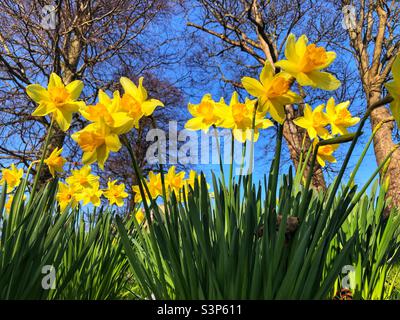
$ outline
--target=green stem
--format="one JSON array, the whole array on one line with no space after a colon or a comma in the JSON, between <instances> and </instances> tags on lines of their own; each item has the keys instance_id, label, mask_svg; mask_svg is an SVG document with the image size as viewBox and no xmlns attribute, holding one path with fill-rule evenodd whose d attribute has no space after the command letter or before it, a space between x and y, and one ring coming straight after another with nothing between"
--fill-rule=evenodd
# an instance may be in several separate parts
<instances>
[{"instance_id":1,"label":"green stem","mask_svg":"<svg viewBox=\"0 0 400 320\"><path fill-rule=\"evenodd\" d=\"M37 171L35 177L33 185L31 195L31 199L36 190L37 186L41 172L43 166L44 160L46 157L48 146L49 144L52 131L54 122L54 118L52 116L48 132L46 138L43 151L42 150L42 154Z\"/></svg>"},{"instance_id":2,"label":"green stem","mask_svg":"<svg viewBox=\"0 0 400 320\"><path fill-rule=\"evenodd\" d=\"M231 162L230 166L229 181L230 186L229 189L229 193L232 198L233 184L233 171L234 153L234 138L233 131L231 131Z\"/></svg>"}]
</instances>

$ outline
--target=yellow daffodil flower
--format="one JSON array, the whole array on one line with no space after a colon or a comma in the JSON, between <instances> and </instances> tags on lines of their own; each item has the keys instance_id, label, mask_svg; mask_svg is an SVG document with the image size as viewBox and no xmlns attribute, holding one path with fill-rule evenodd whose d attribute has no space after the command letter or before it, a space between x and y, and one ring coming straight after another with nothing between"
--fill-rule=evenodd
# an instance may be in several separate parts
<instances>
[{"instance_id":1,"label":"yellow daffodil flower","mask_svg":"<svg viewBox=\"0 0 400 320\"><path fill-rule=\"evenodd\" d=\"M8 214L10 213L12 204L14 197L14 195L10 195L8 200L5 205L5 209ZM26 195L24 195L22 199L25 200L26 200Z\"/></svg>"},{"instance_id":2,"label":"yellow daffodil flower","mask_svg":"<svg viewBox=\"0 0 400 320\"><path fill-rule=\"evenodd\" d=\"M99 177L92 174L91 171L91 166L87 165L85 166L84 166L80 169L75 169L71 170L71 176L67 177L66 180L67 183L76 187L76 189L86 188L90 188L97 184L98 184L99 178Z\"/></svg>"},{"instance_id":3,"label":"yellow daffodil flower","mask_svg":"<svg viewBox=\"0 0 400 320\"><path fill-rule=\"evenodd\" d=\"M139 203L143 202L143 200L140 191L139 185L134 185L132 186L132 190L134 193L134 199L135 203ZM146 202L149 202L149 198L147 193L145 189L144 191L146 200Z\"/></svg>"},{"instance_id":4,"label":"yellow daffodil flower","mask_svg":"<svg viewBox=\"0 0 400 320\"><path fill-rule=\"evenodd\" d=\"M149 173L149 177L148 181L146 181L147 186L151 195L152 199L156 199L158 196L162 195L162 189L161 174L154 174L154 172L150 171ZM135 194L135 202L138 203L142 202L142 198L140 192L139 185L135 185L131 188ZM148 202L149 198L147 193L145 189L146 201L147 199Z\"/></svg>"},{"instance_id":5,"label":"yellow daffodil flower","mask_svg":"<svg viewBox=\"0 0 400 320\"><path fill-rule=\"evenodd\" d=\"M18 187L21 181L23 174L23 169L17 169L14 164L11 164L11 168L4 168L2 171L2 175L0 180L0 184L4 184L6 181L8 187L10 191L16 187Z\"/></svg>"},{"instance_id":6,"label":"yellow daffodil flower","mask_svg":"<svg viewBox=\"0 0 400 320\"><path fill-rule=\"evenodd\" d=\"M108 200L110 204L111 205L115 204L121 208L124 204L124 199L128 197L128 193L125 192L125 184L122 183L118 185L116 183L118 182L115 180L113 181L108 181L108 188L104 191L104 195Z\"/></svg>"},{"instance_id":7,"label":"yellow daffodil flower","mask_svg":"<svg viewBox=\"0 0 400 320\"><path fill-rule=\"evenodd\" d=\"M210 94L204 95L199 104L188 104L188 110L193 117L193 118L188 120L185 125L186 129L195 131L202 130L207 133L211 125L218 125L224 120L219 116L227 111L227 107L222 98L219 102L215 102L212 98Z\"/></svg>"},{"instance_id":8,"label":"yellow daffodil flower","mask_svg":"<svg viewBox=\"0 0 400 320\"><path fill-rule=\"evenodd\" d=\"M84 102L80 101L76 101L79 97L83 89L83 82L79 80L72 81L72 82L65 86L60 77L53 72L50 76L47 89L46 89L38 84L34 84L26 86L26 91L29 97L39 105L32 114L34 116L44 116L53 113L54 119L63 131L67 131L72 121L72 114L79 111L80 108L84 106Z\"/></svg>"},{"instance_id":9,"label":"yellow daffodil flower","mask_svg":"<svg viewBox=\"0 0 400 320\"><path fill-rule=\"evenodd\" d=\"M135 217L138 223L139 224L140 224L144 221L145 217L145 215L142 209L140 209L135 213Z\"/></svg>"},{"instance_id":10,"label":"yellow daffodil flower","mask_svg":"<svg viewBox=\"0 0 400 320\"><path fill-rule=\"evenodd\" d=\"M59 185L58 192L56 198L58 202L60 207L60 211L63 212L69 204L73 209L78 203L76 196L77 192L74 186L73 186L59 182L58 187Z\"/></svg>"},{"instance_id":11,"label":"yellow daffodil flower","mask_svg":"<svg viewBox=\"0 0 400 320\"><path fill-rule=\"evenodd\" d=\"M175 191L177 198L179 195L179 193L184 184L184 178L186 173L182 171L183 172L176 173L176 168L175 166L171 166L168 171L165 177L165 182L167 191L168 190Z\"/></svg>"},{"instance_id":12,"label":"yellow daffodil flower","mask_svg":"<svg viewBox=\"0 0 400 320\"><path fill-rule=\"evenodd\" d=\"M197 172L193 170L190 170L188 179L185 180L186 184L194 189L195 183L196 179L200 185L200 180L201 176L197 174Z\"/></svg>"},{"instance_id":13,"label":"yellow daffodil flower","mask_svg":"<svg viewBox=\"0 0 400 320\"><path fill-rule=\"evenodd\" d=\"M304 116L298 118L293 121L298 126L306 129L310 139L314 139L319 136L325 139L329 137L329 133L325 126L329 125L329 120L327 116L323 111L324 105L320 105L313 110L308 104L305 104L304 112Z\"/></svg>"},{"instance_id":14,"label":"yellow daffodil flower","mask_svg":"<svg viewBox=\"0 0 400 320\"><path fill-rule=\"evenodd\" d=\"M84 164L90 164L97 161L100 168L104 171L104 165L108 157L110 152L118 152L122 146L122 145L117 134L112 131L109 127L95 123L90 124L83 129L77 132L72 135L72 139L78 143L81 148L83 152L83 157L82 159Z\"/></svg>"},{"instance_id":15,"label":"yellow daffodil flower","mask_svg":"<svg viewBox=\"0 0 400 320\"><path fill-rule=\"evenodd\" d=\"M44 162L48 167L50 172L54 179L56 171L57 172L63 172L63 167L66 161L66 159L61 156L61 154L63 150L62 147L60 150L57 146L52 152L48 158L44 160Z\"/></svg>"},{"instance_id":16,"label":"yellow daffodil flower","mask_svg":"<svg viewBox=\"0 0 400 320\"><path fill-rule=\"evenodd\" d=\"M80 110L82 115L88 120L92 122L96 122L109 127L112 128L112 131L117 134L122 134L130 131L134 127L133 120L124 112L120 111L120 103L121 99L118 91L114 92L113 99L110 98L103 90L99 90L98 96L99 102L95 105L88 106Z\"/></svg>"},{"instance_id":17,"label":"yellow daffodil flower","mask_svg":"<svg viewBox=\"0 0 400 320\"><path fill-rule=\"evenodd\" d=\"M246 91L255 97L257 97L259 105L257 110L262 113L269 112L274 120L282 124L285 118L285 112L284 107L285 105L299 102L301 99L297 94L290 90L291 82L291 75L285 72L281 72L277 74L274 74L273 66L267 61L262 69L259 80L249 77L243 77L241 81Z\"/></svg>"},{"instance_id":18,"label":"yellow daffodil flower","mask_svg":"<svg viewBox=\"0 0 400 320\"><path fill-rule=\"evenodd\" d=\"M77 195L77 200L82 201L83 201L83 205L88 205L86 204L91 203L96 207L97 207L101 205L101 197L103 193L103 191L99 189L99 182L95 181L97 182L93 182L89 187L82 188Z\"/></svg>"},{"instance_id":19,"label":"yellow daffodil flower","mask_svg":"<svg viewBox=\"0 0 400 320\"><path fill-rule=\"evenodd\" d=\"M233 130L233 134L235 139L243 143L247 140L251 141L252 139L253 120L255 109L256 101L246 98L244 104L239 101L238 93L235 91L232 95L229 106L228 110L224 110L224 114L216 112L223 120L221 126L225 128L229 128ZM265 119L263 113L256 112L255 117L255 121L253 141L257 141L259 136L259 129L265 129L274 125L269 119Z\"/></svg>"},{"instance_id":20,"label":"yellow daffodil flower","mask_svg":"<svg viewBox=\"0 0 400 320\"><path fill-rule=\"evenodd\" d=\"M339 143L334 145L328 145L320 146L318 149L317 158L317 162L322 166L320 167L325 167L327 161L332 163L336 163L336 160L332 154L339 147ZM314 148L318 142L318 139L315 139L313 143Z\"/></svg>"},{"instance_id":21,"label":"yellow daffodil flower","mask_svg":"<svg viewBox=\"0 0 400 320\"><path fill-rule=\"evenodd\" d=\"M5 209L7 213L10 213L13 200L14 196L15 195L10 195L10 196L8 200L5 205Z\"/></svg>"},{"instance_id":22,"label":"yellow daffodil flower","mask_svg":"<svg viewBox=\"0 0 400 320\"><path fill-rule=\"evenodd\" d=\"M332 51L326 51L324 47L319 47L314 44L308 44L308 38L303 34L297 41L294 35L290 34L287 39L285 50L285 56L287 60L280 60L274 65L281 68L296 78L299 84L303 86L311 86L315 88L319 88L325 90L336 90L340 85L340 81L330 73L320 71L326 68L336 59L336 53Z\"/></svg>"},{"instance_id":23,"label":"yellow daffodil flower","mask_svg":"<svg viewBox=\"0 0 400 320\"><path fill-rule=\"evenodd\" d=\"M332 96L328 101L326 107L327 115L329 122L331 126L332 132L333 135L337 134L344 135L348 133L347 128L356 124L361 120L357 117L352 117L351 113L348 111L348 107L351 101L342 102L335 106L335 101Z\"/></svg>"},{"instance_id":24,"label":"yellow daffodil flower","mask_svg":"<svg viewBox=\"0 0 400 320\"><path fill-rule=\"evenodd\" d=\"M388 91L393 98L394 99L390 104L390 108L393 116L399 127L400 127L400 54L398 54L393 64L391 69L393 77L393 81L386 83L385 86Z\"/></svg>"},{"instance_id":25,"label":"yellow daffodil flower","mask_svg":"<svg viewBox=\"0 0 400 320\"><path fill-rule=\"evenodd\" d=\"M123 95L120 102L120 107L121 111L126 112L128 116L132 119L136 128L138 128L139 124L139 120L144 116L150 116L158 106L163 107L164 105L162 102L156 99L148 99L148 94L146 90L143 86L143 77L139 78L139 85L137 86L129 79L125 77L121 77L120 82L124 90L124 94Z\"/></svg>"}]
</instances>

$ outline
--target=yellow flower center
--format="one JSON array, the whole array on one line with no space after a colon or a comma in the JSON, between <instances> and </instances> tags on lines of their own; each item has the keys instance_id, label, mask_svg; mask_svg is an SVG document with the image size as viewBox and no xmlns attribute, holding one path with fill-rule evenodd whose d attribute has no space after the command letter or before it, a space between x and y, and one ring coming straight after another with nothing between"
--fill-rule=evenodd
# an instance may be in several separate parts
<instances>
[{"instance_id":1,"label":"yellow flower center","mask_svg":"<svg viewBox=\"0 0 400 320\"><path fill-rule=\"evenodd\" d=\"M323 47L318 47L314 44L311 44L307 46L305 54L304 54L302 63L303 65L302 71L305 72L309 72L314 70L317 69L322 66L327 62L328 58L326 51Z\"/></svg>"},{"instance_id":2,"label":"yellow flower center","mask_svg":"<svg viewBox=\"0 0 400 320\"><path fill-rule=\"evenodd\" d=\"M322 112L315 112L313 116L313 126L316 127L322 127L328 124L326 120L323 116Z\"/></svg>"},{"instance_id":3,"label":"yellow flower center","mask_svg":"<svg viewBox=\"0 0 400 320\"><path fill-rule=\"evenodd\" d=\"M140 118L142 115L142 111L141 104L132 96L126 93L122 96L121 102L121 106L124 111L128 112L128 115L133 118Z\"/></svg>"},{"instance_id":4,"label":"yellow flower center","mask_svg":"<svg viewBox=\"0 0 400 320\"><path fill-rule=\"evenodd\" d=\"M327 145L319 147L318 152L319 155L331 155L333 153L333 149L331 145Z\"/></svg>"},{"instance_id":5,"label":"yellow flower center","mask_svg":"<svg viewBox=\"0 0 400 320\"><path fill-rule=\"evenodd\" d=\"M104 120L107 124L112 125L113 123L113 119L107 108L107 107L102 104L98 104L94 106L90 106L86 109L89 114L91 118L91 119L96 120L100 119Z\"/></svg>"},{"instance_id":6,"label":"yellow flower center","mask_svg":"<svg viewBox=\"0 0 400 320\"><path fill-rule=\"evenodd\" d=\"M91 152L93 151L102 145L105 144L105 140L104 136L101 135L94 132L86 131L88 132L82 132L79 136L78 143L81 147L84 152Z\"/></svg>"},{"instance_id":7,"label":"yellow flower center","mask_svg":"<svg viewBox=\"0 0 400 320\"><path fill-rule=\"evenodd\" d=\"M278 97L283 95L287 93L290 87L290 82L282 77L276 77L272 82L272 83L267 92L267 96L270 98Z\"/></svg>"},{"instance_id":8,"label":"yellow flower center","mask_svg":"<svg viewBox=\"0 0 400 320\"><path fill-rule=\"evenodd\" d=\"M82 186L83 184L83 186L88 184L88 180L87 177L83 176L82 175L79 179L79 182Z\"/></svg>"},{"instance_id":9,"label":"yellow flower center","mask_svg":"<svg viewBox=\"0 0 400 320\"><path fill-rule=\"evenodd\" d=\"M63 104L63 103L67 102L70 98L70 93L64 88L66 87L55 87L48 90L52 101L57 105Z\"/></svg>"},{"instance_id":10,"label":"yellow flower center","mask_svg":"<svg viewBox=\"0 0 400 320\"><path fill-rule=\"evenodd\" d=\"M351 118L352 117L350 112L346 109L342 109L337 112L334 123L337 125L342 125L347 123Z\"/></svg>"},{"instance_id":11,"label":"yellow flower center","mask_svg":"<svg viewBox=\"0 0 400 320\"><path fill-rule=\"evenodd\" d=\"M17 176L8 170L5 170L3 174L3 177L4 179L7 183L9 187L15 187L19 180Z\"/></svg>"},{"instance_id":12,"label":"yellow flower center","mask_svg":"<svg viewBox=\"0 0 400 320\"><path fill-rule=\"evenodd\" d=\"M243 122L248 122L252 117L251 111L249 107L245 104L241 103L237 103L232 106L232 115L234 120L236 124L243 124Z\"/></svg>"},{"instance_id":13,"label":"yellow flower center","mask_svg":"<svg viewBox=\"0 0 400 320\"><path fill-rule=\"evenodd\" d=\"M206 121L213 122L214 118L214 107L212 103L213 102L206 101L202 101L198 107L197 111Z\"/></svg>"}]
</instances>

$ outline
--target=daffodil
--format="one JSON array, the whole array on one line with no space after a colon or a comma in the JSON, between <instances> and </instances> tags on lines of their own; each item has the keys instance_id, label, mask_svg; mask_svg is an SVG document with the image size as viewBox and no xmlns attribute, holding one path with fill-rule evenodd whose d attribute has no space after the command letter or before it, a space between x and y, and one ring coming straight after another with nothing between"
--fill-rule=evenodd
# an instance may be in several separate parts
<instances>
[{"instance_id":1,"label":"daffodil","mask_svg":"<svg viewBox=\"0 0 400 320\"><path fill-rule=\"evenodd\" d=\"M175 192L178 197L181 189L184 185L184 182L185 172L181 171L183 172L176 173L176 168L175 166L171 166L168 171L165 177L165 182L167 189L168 189Z\"/></svg>"},{"instance_id":2,"label":"daffodil","mask_svg":"<svg viewBox=\"0 0 400 320\"><path fill-rule=\"evenodd\" d=\"M78 112L80 108L84 106L84 102L80 101L77 101L83 89L83 82L79 80L73 81L67 85L65 85L57 74L53 73L50 76L47 89L46 89L38 84L34 84L26 86L26 91L29 97L39 105L32 114L34 116L44 116L53 113L54 119L63 131L67 131L72 121L72 116L74 112Z\"/></svg>"},{"instance_id":3,"label":"daffodil","mask_svg":"<svg viewBox=\"0 0 400 320\"><path fill-rule=\"evenodd\" d=\"M14 196L15 195L10 195L8 200L5 205L5 209L7 213L10 213L13 200Z\"/></svg>"},{"instance_id":4,"label":"daffodil","mask_svg":"<svg viewBox=\"0 0 400 320\"><path fill-rule=\"evenodd\" d=\"M13 163L10 168L4 168L2 171L2 175L0 180L0 184L4 184L6 182L8 187L10 191L19 185L21 181L23 174L23 168L17 169Z\"/></svg>"},{"instance_id":5,"label":"daffodil","mask_svg":"<svg viewBox=\"0 0 400 320\"><path fill-rule=\"evenodd\" d=\"M282 124L285 118L285 113L284 106L288 104L297 103L302 99L294 92L290 90L291 82L292 82L290 74L283 72L274 75L274 70L271 64L267 61L262 69L259 80L249 77L243 77L241 81L246 91L258 99L258 111L262 113L269 112L274 120Z\"/></svg>"},{"instance_id":6,"label":"daffodil","mask_svg":"<svg viewBox=\"0 0 400 320\"><path fill-rule=\"evenodd\" d=\"M315 88L319 88L325 90L336 90L340 85L340 81L336 79L333 75L327 72L322 72L321 70L326 68L336 59L336 53L332 51L326 51L324 47L319 47L314 44L308 44L308 38L303 34L297 41L294 35L290 34L287 39L285 50L285 56L287 60L280 60L274 65L281 68L286 72L295 77L299 84L303 86L311 86Z\"/></svg>"},{"instance_id":7,"label":"daffodil","mask_svg":"<svg viewBox=\"0 0 400 320\"><path fill-rule=\"evenodd\" d=\"M10 213L14 197L14 195L10 195L8 200L5 205L5 209L7 213ZM24 195L22 199L25 201L26 199L26 195Z\"/></svg>"},{"instance_id":8,"label":"daffodil","mask_svg":"<svg viewBox=\"0 0 400 320\"><path fill-rule=\"evenodd\" d=\"M118 185L116 180L112 181L108 181L108 188L104 191L104 195L108 200L110 204L110 205L115 204L121 208L124 204L124 199L128 197L128 193L125 192L125 184L122 183Z\"/></svg>"},{"instance_id":9,"label":"daffodil","mask_svg":"<svg viewBox=\"0 0 400 320\"><path fill-rule=\"evenodd\" d=\"M96 161L98 162L100 168L104 170L104 165L108 157L110 152L118 152L122 146L122 145L117 134L112 131L108 126L97 124L99 123L92 123L87 126L83 129L77 132L72 135L72 139L78 143L81 148L83 152L83 157L82 159L84 164L90 164Z\"/></svg>"},{"instance_id":10,"label":"daffodil","mask_svg":"<svg viewBox=\"0 0 400 320\"><path fill-rule=\"evenodd\" d=\"M306 129L310 139L314 139L319 136L325 139L329 137L329 131L324 127L328 125L329 121L327 115L323 111L324 105L320 105L313 110L308 104L305 104L304 112L304 116L298 118L293 121L298 126Z\"/></svg>"},{"instance_id":11,"label":"daffodil","mask_svg":"<svg viewBox=\"0 0 400 320\"><path fill-rule=\"evenodd\" d=\"M142 209L140 209L135 213L135 217L138 223L139 224L143 222L145 218L145 217L144 213Z\"/></svg>"},{"instance_id":12,"label":"daffodil","mask_svg":"<svg viewBox=\"0 0 400 320\"><path fill-rule=\"evenodd\" d=\"M75 169L71 170L71 176L70 176L66 178L66 182L71 185L74 185L77 189L86 188L90 188L95 185L98 184L99 178L98 176L92 174L91 171L91 166L87 165L86 165L79 169Z\"/></svg>"},{"instance_id":13,"label":"daffodil","mask_svg":"<svg viewBox=\"0 0 400 320\"><path fill-rule=\"evenodd\" d=\"M147 91L143 86L143 77L139 78L139 85L137 86L129 79L125 77L121 77L120 82L124 90L124 94L123 95L120 102L120 110L126 112L129 118L134 122L134 126L138 129L139 121L143 116L150 116L158 106L163 107L164 105L162 102L156 99L148 99L148 95Z\"/></svg>"},{"instance_id":14,"label":"daffodil","mask_svg":"<svg viewBox=\"0 0 400 320\"><path fill-rule=\"evenodd\" d=\"M343 135L348 133L347 128L353 126L359 122L360 118L356 117L352 117L351 113L349 112L348 108L350 101L340 103L335 106L335 101L332 96L328 101L326 107L327 115L329 122L331 126L332 132L333 135L338 134Z\"/></svg>"},{"instance_id":15,"label":"daffodil","mask_svg":"<svg viewBox=\"0 0 400 320\"><path fill-rule=\"evenodd\" d=\"M147 186L151 195L152 199L156 199L158 196L162 195L162 187L161 174L154 174L154 172L150 171L149 173L149 177L148 181L146 181ZM140 192L139 185L135 185L131 188L135 194L135 202L140 203L138 202L142 202L142 198ZM147 192L144 189L146 198L147 202L149 199Z\"/></svg>"},{"instance_id":16,"label":"daffodil","mask_svg":"<svg viewBox=\"0 0 400 320\"><path fill-rule=\"evenodd\" d=\"M121 98L118 91L114 92L112 100L103 90L99 90L98 96L99 102L95 105L88 106L80 110L81 114L88 120L92 122L96 122L109 127L112 128L112 131L117 134L122 134L130 131L134 127L133 120L124 112L120 111Z\"/></svg>"},{"instance_id":17,"label":"daffodil","mask_svg":"<svg viewBox=\"0 0 400 320\"><path fill-rule=\"evenodd\" d=\"M61 154L63 150L62 147L60 150L57 146L52 152L48 158L44 160L44 162L48 167L51 174L54 178L56 172L61 172L63 171L63 167L66 161L66 159L61 156Z\"/></svg>"},{"instance_id":18,"label":"daffodil","mask_svg":"<svg viewBox=\"0 0 400 320\"><path fill-rule=\"evenodd\" d=\"M88 205L86 204L91 203L96 207L100 206L101 202L101 197L103 193L103 192L99 187L99 182L95 181L97 182L92 183L90 186L82 188L77 195L77 200L82 201L83 201L83 205Z\"/></svg>"},{"instance_id":19,"label":"daffodil","mask_svg":"<svg viewBox=\"0 0 400 320\"><path fill-rule=\"evenodd\" d=\"M188 120L185 125L186 129L195 131L202 130L207 133L209 129L212 125L219 125L223 120L220 116L228 109L222 98L219 102L215 102L212 98L210 94L204 95L199 104L188 104L188 110L193 117L193 118Z\"/></svg>"},{"instance_id":20,"label":"daffodil","mask_svg":"<svg viewBox=\"0 0 400 320\"><path fill-rule=\"evenodd\" d=\"M390 108L393 116L399 127L400 125L400 54L398 54L393 64L391 69L393 77L393 81L386 83L385 86L394 100L390 103Z\"/></svg>"},{"instance_id":21,"label":"daffodil","mask_svg":"<svg viewBox=\"0 0 400 320\"><path fill-rule=\"evenodd\" d=\"M194 189L195 184L196 180L197 180L200 185L200 180L201 176L197 174L197 172L193 170L190 170L188 179L185 180L186 184Z\"/></svg>"},{"instance_id":22,"label":"daffodil","mask_svg":"<svg viewBox=\"0 0 400 320\"><path fill-rule=\"evenodd\" d=\"M74 186L69 185L61 182L59 182L58 187L58 194L57 192L56 198L60 207L60 211L63 212L67 207L69 204L73 209L78 203L78 201L76 197L77 192Z\"/></svg>"},{"instance_id":23,"label":"daffodil","mask_svg":"<svg viewBox=\"0 0 400 320\"><path fill-rule=\"evenodd\" d=\"M339 144L335 144L333 145L327 145L319 146L317 156L317 162L322 166L320 167L325 167L327 161L332 163L336 163L336 158L332 155L335 150L339 147ZM315 147L319 140L315 139L313 143L314 148Z\"/></svg>"},{"instance_id":24,"label":"daffodil","mask_svg":"<svg viewBox=\"0 0 400 320\"><path fill-rule=\"evenodd\" d=\"M232 95L228 109L223 111L224 112L217 113L223 120L221 127L233 129L232 130L235 139L243 143L247 140L251 141L253 136L253 141L257 141L259 136L259 129L266 129L274 124L268 119L264 118L264 114L255 111L256 101L246 98L244 104L239 101L238 93L235 91ZM253 126L253 117L255 117L254 130L254 134L252 134Z\"/></svg>"}]
</instances>

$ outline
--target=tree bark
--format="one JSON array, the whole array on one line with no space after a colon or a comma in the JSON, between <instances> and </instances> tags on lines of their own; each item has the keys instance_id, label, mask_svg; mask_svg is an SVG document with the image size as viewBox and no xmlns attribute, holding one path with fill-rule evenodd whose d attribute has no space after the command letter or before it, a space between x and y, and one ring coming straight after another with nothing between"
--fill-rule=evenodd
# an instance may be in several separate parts
<instances>
[{"instance_id":1,"label":"tree bark","mask_svg":"<svg viewBox=\"0 0 400 320\"><path fill-rule=\"evenodd\" d=\"M375 155L377 164L379 165L384 161L387 156L396 146L392 138L392 132L394 128L394 121L389 111L386 107L382 106L372 111L370 117L373 130L382 122L381 128L376 133L373 140ZM381 171L380 176L381 182L384 182L386 178L389 178L390 183L388 189L387 197L392 199L387 209L385 210L384 215L387 217L393 207L394 206L400 206L400 151L398 148L392 155L385 175ZM381 97L381 91L373 91L369 94L368 105L369 106L378 101Z\"/></svg>"}]
</instances>

